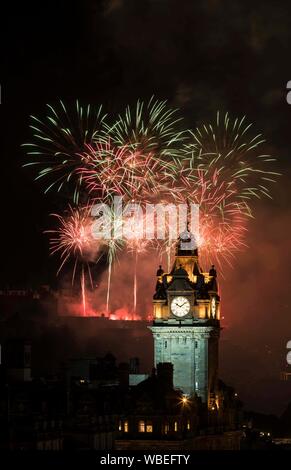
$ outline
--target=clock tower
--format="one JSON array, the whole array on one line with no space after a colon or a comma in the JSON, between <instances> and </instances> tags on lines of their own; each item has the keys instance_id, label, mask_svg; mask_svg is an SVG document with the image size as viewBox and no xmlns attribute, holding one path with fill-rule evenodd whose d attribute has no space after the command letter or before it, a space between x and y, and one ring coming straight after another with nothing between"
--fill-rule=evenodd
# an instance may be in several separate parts
<instances>
[{"instance_id":1,"label":"clock tower","mask_svg":"<svg viewBox=\"0 0 291 470\"><path fill-rule=\"evenodd\" d=\"M214 407L217 399L218 347L220 328L220 299L218 293L217 278L214 266L207 272L202 272L199 264L198 255L193 235L187 230L181 234L177 243L174 263L171 272L165 273L160 265L157 274L156 290L153 299L154 315L153 324L150 328L154 338L154 350L155 366L159 363L168 362L172 363L174 368L174 387L182 390L187 395L197 394L209 407Z\"/></svg>"}]
</instances>

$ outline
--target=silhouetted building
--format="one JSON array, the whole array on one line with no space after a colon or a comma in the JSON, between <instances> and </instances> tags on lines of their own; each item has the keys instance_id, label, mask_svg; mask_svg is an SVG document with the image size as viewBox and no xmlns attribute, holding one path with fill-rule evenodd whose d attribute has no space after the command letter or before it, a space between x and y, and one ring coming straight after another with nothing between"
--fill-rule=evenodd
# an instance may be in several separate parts
<instances>
[{"instance_id":1,"label":"silhouetted building","mask_svg":"<svg viewBox=\"0 0 291 470\"><path fill-rule=\"evenodd\" d=\"M233 390L220 383L220 389L222 406L219 413L215 409L209 416L207 407L197 395L187 396L173 386L173 365L169 363L159 363L151 376L136 386L130 389L128 408L119 419L119 433L115 445L117 450L160 450L203 449L207 448L220 449L236 449L240 447L241 432L237 430L240 406L232 395Z\"/></svg>"}]
</instances>

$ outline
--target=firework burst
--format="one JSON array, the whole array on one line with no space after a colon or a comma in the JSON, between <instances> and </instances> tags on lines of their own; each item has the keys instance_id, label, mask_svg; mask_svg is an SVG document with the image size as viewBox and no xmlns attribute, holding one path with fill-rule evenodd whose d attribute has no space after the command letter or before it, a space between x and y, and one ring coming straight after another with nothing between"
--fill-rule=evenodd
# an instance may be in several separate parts
<instances>
[{"instance_id":1,"label":"firework burst","mask_svg":"<svg viewBox=\"0 0 291 470\"><path fill-rule=\"evenodd\" d=\"M52 214L58 221L59 225L58 229L45 231L51 235L50 242L50 248L51 254L59 253L61 262L57 272L58 275L63 267L70 259L74 259L74 267L72 281L74 283L74 276L78 263L88 263L92 258L92 253L93 249L96 250L96 243L91 234L91 226L92 222L90 216L90 209L88 208L76 209L69 206L69 209L64 216L57 214Z\"/></svg>"},{"instance_id":2,"label":"firework burst","mask_svg":"<svg viewBox=\"0 0 291 470\"><path fill-rule=\"evenodd\" d=\"M160 188L169 180L171 180L177 162L181 157L181 146L185 139L185 131L177 130L183 118L178 117L177 110L169 107L167 101L163 101L155 100L153 96L148 102L138 100L134 106L127 106L124 112L119 115L115 123L111 126L105 125L107 135L115 145L122 148L125 147L129 148L139 156L137 168L141 167L148 168L147 173L143 179L144 183L151 174L151 190L153 191L158 183ZM144 160L148 160L147 164L141 162ZM156 174L156 178L152 177Z\"/></svg>"},{"instance_id":3,"label":"firework burst","mask_svg":"<svg viewBox=\"0 0 291 470\"><path fill-rule=\"evenodd\" d=\"M181 202L199 205L199 231L198 244L204 263L217 262L221 268L224 261L230 264L232 258L246 246L246 235L249 217L253 217L252 200L265 196L270 197L270 188L279 174L272 169L275 159L269 155L263 154L260 150L262 145L265 141L261 134L250 136L251 124L246 123L244 118L231 119L227 112L222 118L218 111L215 123L200 126L194 131L189 131L189 140L183 147L184 158L178 162L175 178L175 198Z\"/></svg>"},{"instance_id":4,"label":"firework burst","mask_svg":"<svg viewBox=\"0 0 291 470\"><path fill-rule=\"evenodd\" d=\"M148 102L137 101L136 105L132 107L127 106L124 113L121 113L115 123L111 126L106 125L106 132L118 146L130 145L133 149L139 148L143 154L154 153L161 158L166 157L180 156L179 146L184 139L183 132L177 131L177 125L182 119L177 116L177 110L169 108L167 101L163 101L155 100L153 96Z\"/></svg>"},{"instance_id":5,"label":"firework burst","mask_svg":"<svg viewBox=\"0 0 291 470\"><path fill-rule=\"evenodd\" d=\"M189 131L189 141L184 147L189 169L198 169L203 171L208 179L218 179L225 181L225 192L235 196L237 200L246 204L255 197L270 197L270 185L275 182L279 174L274 171L273 164L277 159L261 151L262 145L266 142L261 133L255 135L251 135L252 124L246 122L246 117L238 118L231 118L227 112L223 116L218 110L215 122L198 127L193 131Z\"/></svg>"},{"instance_id":6,"label":"firework burst","mask_svg":"<svg viewBox=\"0 0 291 470\"><path fill-rule=\"evenodd\" d=\"M93 238L91 232L91 227L90 208L86 207L81 209L75 209L70 206L68 212L63 216L56 214L51 214L58 219L59 226L57 229L45 231L51 235L50 242L50 248L51 254L60 254L60 265L58 269L57 274L61 271L65 264L71 260L73 263L72 283L73 285L77 268L80 267L80 284L82 296L83 314L86 315L86 272L92 288L92 279L90 265L94 258L97 249L96 242Z\"/></svg>"},{"instance_id":7,"label":"firework burst","mask_svg":"<svg viewBox=\"0 0 291 470\"><path fill-rule=\"evenodd\" d=\"M32 143L22 144L26 149L28 156L33 160L23 166L35 166L37 170L36 180L41 179L45 181L45 192L52 190L59 192L70 183L72 183L73 195L70 193L71 198L76 202L78 201L80 188L82 183L79 168L84 166L83 157L83 153L87 145L90 145L96 139L101 137L105 122L105 116L102 111L102 106L96 109L89 105L85 106L81 106L77 100L74 108L68 107L61 100L55 108L47 104L48 113L45 119L41 120L35 116L31 116L31 127L34 139Z\"/></svg>"},{"instance_id":8,"label":"firework burst","mask_svg":"<svg viewBox=\"0 0 291 470\"><path fill-rule=\"evenodd\" d=\"M119 148L108 139L107 142L97 141L92 145L87 145L86 151L82 155L83 166L78 171L83 182L91 197L102 200L110 200L115 195L123 196L128 199L132 199L138 196L140 197L144 194L157 193L159 185L159 179L161 171L160 162L150 153L144 155L137 149L133 150L131 146L125 145Z\"/></svg>"},{"instance_id":9,"label":"firework burst","mask_svg":"<svg viewBox=\"0 0 291 470\"><path fill-rule=\"evenodd\" d=\"M115 195L122 196L126 204L139 201L169 205L187 204L199 206L199 234L197 238L198 247L204 264L230 264L235 255L246 246L246 236L249 219L254 216L253 199L271 196L271 189L278 176L273 167L275 159L263 151L265 141L261 134L252 134L252 125L247 123L245 118L231 118L228 113L222 114L218 111L214 122L202 125L193 130L178 131L180 120L176 110L170 109L166 101L159 101L152 98L147 102L138 101L133 107L128 106L113 123L106 119L101 107L94 109L89 106L83 107L77 102L72 112L61 100L56 109L48 104L48 116L43 120L31 116L35 143L25 145L32 161L25 166L37 167L37 179L46 180L45 192L52 190L58 192L66 187L71 200L77 202L81 195L91 202L87 208L70 209L64 216L55 215L59 223L59 228L51 232L50 253L60 255L58 274L69 260L73 261L72 283L80 265L80 282L85 313L86 309L86 275L91 280L90 262L97 262L105 253L108 264L108 276L106 305L109 312L112 266L119 252L125 249L133 255L134 268L133 291L134 314L137 306L137 262L139 254L153 248L162 255L166 254L169 269L175 242L170 235L170 222L166 222L166 239L148 240L145 235L145 220L134 221L134 232L128 237L119 238L114 236L94 238L92 234L91 205L96 202L111 203ZM130 223L132 216L125 217L114 214L111 206L112 213L108 220L116 226Z\"/></svg>"}]
</instances>

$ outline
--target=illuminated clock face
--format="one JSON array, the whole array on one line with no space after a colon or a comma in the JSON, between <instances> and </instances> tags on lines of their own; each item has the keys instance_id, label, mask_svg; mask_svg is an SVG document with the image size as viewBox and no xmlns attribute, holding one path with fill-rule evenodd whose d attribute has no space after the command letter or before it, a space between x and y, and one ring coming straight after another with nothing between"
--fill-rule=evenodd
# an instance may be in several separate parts
<instances>
[{"instance_id":1,"label":"illuminated clock face","mask_svg":"<svg viewBox=\"0 0 291 470\"><path fill-rule=\"evenodd\" d=\"M171 303L171 310L174 315L181 318L185 316L189 313L190 309L190 304L189 300L185 297L181 296L174 298Z\"/></svg>"}]
</instances>

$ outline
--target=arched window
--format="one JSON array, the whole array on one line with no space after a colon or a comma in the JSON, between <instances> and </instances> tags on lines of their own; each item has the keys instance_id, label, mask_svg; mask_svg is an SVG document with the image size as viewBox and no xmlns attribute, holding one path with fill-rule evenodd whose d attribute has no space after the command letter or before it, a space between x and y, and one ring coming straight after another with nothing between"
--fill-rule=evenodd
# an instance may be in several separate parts
<instances>
[{"instance_id":1,"label":"arched window","mask_svg":"<svg viewBox=\"0 0 291 470\"><path fill-rule=\"evenodd\" d=\"M178 430L178 423L176 420L174 423L174 431L177 432Z\"/></svg>"},{"instance_id":2,"label":"arched window","mask_svg":"<svg viewBox=\"0 0 291 470\"><path fill-rule=\"evenodd\" d=\"M126 419L124 422L124 432L127 433L128 431L128 422Z\"/></svg>"}]
</instances>

